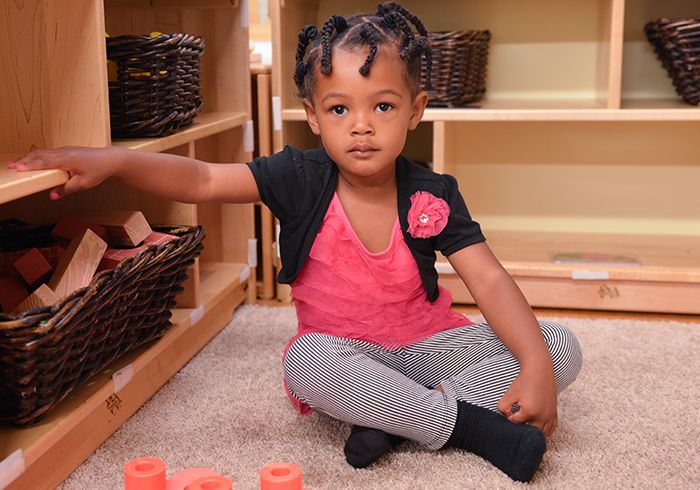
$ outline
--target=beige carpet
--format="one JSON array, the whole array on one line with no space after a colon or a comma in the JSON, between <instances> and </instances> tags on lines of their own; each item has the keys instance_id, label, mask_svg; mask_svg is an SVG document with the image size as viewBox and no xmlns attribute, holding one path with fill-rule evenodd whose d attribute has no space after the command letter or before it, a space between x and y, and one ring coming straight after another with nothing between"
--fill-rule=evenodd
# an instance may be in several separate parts
<instances>
[{"instance_id":1,"label":"beige carpet","mask_svg":"<svg viewBox=\"0 0 700 490\"><path fill-rule=\"evenodd\" d=\"M231 324L68 478L61 489L122 489L122 465L134 458L153 454L167 461L168 475L185 468L205 465L233 479L235 490L257 490L259 469L271 462L290 461L302 466L305 486L313 490L332 489L454 489L522 487L479 458L454 449L430 453L407 443L369 470L354 470L344 462L342 447L350 427L316 414L306 417L297 416L282 390L280 359L284 345L295 329L294 309L245 306L237 310ZM584 367L578 379L560 398L560 423L531 488L599 489L618 488L700 489L700 324L559 318L578 334L584 353Z\"/></svg>"}]
</instances>

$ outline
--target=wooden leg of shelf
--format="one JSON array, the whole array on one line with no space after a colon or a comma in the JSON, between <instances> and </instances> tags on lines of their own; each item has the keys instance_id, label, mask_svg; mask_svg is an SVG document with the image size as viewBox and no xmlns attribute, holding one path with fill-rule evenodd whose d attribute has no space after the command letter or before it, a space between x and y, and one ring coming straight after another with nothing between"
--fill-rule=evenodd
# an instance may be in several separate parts
<instances>
[{"instance_id":1,"label":"wooden leg of shelf","mask_svg":"<svg viewBox=\"0 0 700 490\"><path fill-rule=\"evenodd\" d=\"M250 271L250 276L248 279L247 283L246 304L256 304L257 300L257 295L256 272L256 268L251 266Z\"/></svg>"},{"instance_id":2,"label":"wooden leg of shelf","mask_svg":"<svg viewBox=\"0 0 700 490\"><path fill-rule=\"evenodd\" d=\"M272 214L268 207L262 204L260 205L261 227L262 253L262 273L263 285L261 299L272 299L275 295L274 291L275 287L274 268L274 237L273 233L274 229L274 222Z\"/></svg>"},{"instance_id":3,"label":"wooden leg of shelf","mask_svg":"<svg viewBox=\"0 0 700 490\"><path fill-rule=\"evenodd\" d=\"M188 278L183 284L184 290L176 299L176 308L194 308L200 305L200 301L199 286L200 282L199 263L199 258L197 258L192 266L187 271Z\"/></svg>"}]
</instances>

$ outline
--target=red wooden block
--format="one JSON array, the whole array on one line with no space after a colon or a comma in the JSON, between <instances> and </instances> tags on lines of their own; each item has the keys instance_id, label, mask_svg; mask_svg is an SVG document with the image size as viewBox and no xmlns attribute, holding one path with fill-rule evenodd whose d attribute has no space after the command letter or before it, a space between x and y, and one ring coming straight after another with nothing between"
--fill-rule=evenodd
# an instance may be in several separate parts
<instances>
[{"instance_id":1,"label":"red wooden block","mask_svg":"<svg viewBox=\"0 0 700 490\"><path fill-rule=\"evenodd\" d=\"M51 275L53 269L42 253L36 248L32 248L13 263L13 265L16 270L30 287L33 288L37 285L43 282Z\"/></svg>"},{"instance_id":2,"label":"red wooden block","mask_svg":"<svg viewBox=\"0 0 700 490\"><path fill-rule=\"evenodd\" d=\"M52 235L69 241L82 234L86 229L90 229L102 239L102 240L107 241L109 236L108 231L103 227L97 224L86 221L69 216L63 216L57 223L52 230Z\"/></svg>"},{"instance_id":3,"label":"red wooden block","mask_svg":"<svg viewBox=\"0 0 700 490\"><path fill-rule=\"evenodd\" d=\"M136 247L130 248L112 249L114 248L107 249L99 265L98 271L115 269L121 261L129 257L132 257L145 249L149 245L157 245L165 243L176 238L175 236L158 232L153 232L144 239L143 245Z\"/></svg>"},{"instance_id":4,"label":"red wooden block","mask_svg":"<svg viewBox=\"0 0 700 490\"><path fill-rule=\"evenodd\" d=\"M14 276L0 277L0 306L3 312L8 314L14 310L18 305L22 303L29 294L20 278Z\"/></svg>"}]
</instances>

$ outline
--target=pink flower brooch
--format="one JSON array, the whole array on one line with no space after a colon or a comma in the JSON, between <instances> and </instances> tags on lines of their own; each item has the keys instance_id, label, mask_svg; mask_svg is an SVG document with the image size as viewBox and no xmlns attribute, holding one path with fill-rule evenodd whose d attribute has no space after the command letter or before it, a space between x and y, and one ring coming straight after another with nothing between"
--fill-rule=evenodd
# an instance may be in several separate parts
<instances>
[{"instance_id":1,"label":"pink flower brooch","mask_svg":"<svg viewBox=\"0 0 700 490\"><path fill-rule=\"evenodd\" d=\"M429 238L437 235L444 229L447 224L450 212L450 209L446 201L433 195L428 192L419 191L410 196L411 204L407 217L409 226L408 233L414 238Z\"/></svg>"}]
</instances>

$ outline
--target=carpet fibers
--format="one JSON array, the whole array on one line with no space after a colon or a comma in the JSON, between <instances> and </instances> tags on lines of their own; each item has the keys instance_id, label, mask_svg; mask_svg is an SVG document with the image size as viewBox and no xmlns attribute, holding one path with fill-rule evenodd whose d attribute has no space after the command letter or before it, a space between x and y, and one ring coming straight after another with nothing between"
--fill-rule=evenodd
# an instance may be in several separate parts
<instances>
[{"instance_id":1,"label":"carpet fibers","mask_svg":"<svg viewBox=\"0 0 700 490\"><path fill-rule=\"evenodd\" d=\"M286 343L295 331L294 307L244 306L236 310L232 322L65 481L60 489L123 489L122 468L129 460L144 456L157 456L166 461L169 475L189 467L209 467L232 479L235 490L258 490L258 472L266 463L291 461L302 467L304 486L312 490L369 489L467 489L523 487L481 459L458 450L426 451L414 444L404 443L367 470L355 470L345 463L342 448L351 427L319 414L300 417L286 398L281 382L281 354ZM578 336L584 352L584 366L576 382L559 397L559 428L549 442L542 466L529 486L535 488L574 489L638 488L651 489L700 489L700 324L612 319L550 318L568 325Z\"/></svg>"}]
</instances>

